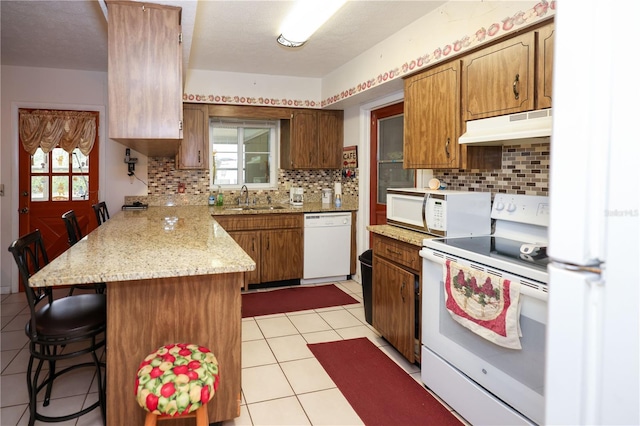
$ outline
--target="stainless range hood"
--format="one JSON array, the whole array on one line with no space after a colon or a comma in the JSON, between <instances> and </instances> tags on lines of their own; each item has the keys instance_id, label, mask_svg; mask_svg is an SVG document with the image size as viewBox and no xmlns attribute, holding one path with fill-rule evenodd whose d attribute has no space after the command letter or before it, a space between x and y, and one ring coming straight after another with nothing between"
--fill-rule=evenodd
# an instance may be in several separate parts
<instances>
[{"instance_id":1,"label":"stainless range hood","mask_svg":"<svg viewBox=\"0 0 640 426\"><path fill-rule=\"evenodd\" d=\"M459 144L470 144L488 146L494 146L533 143L544 141L544 139L548 140L551 135L552 129L552 109L540 110L476 120L466 122L467 131L459 139Z\"/></svg>"}]
</instances>

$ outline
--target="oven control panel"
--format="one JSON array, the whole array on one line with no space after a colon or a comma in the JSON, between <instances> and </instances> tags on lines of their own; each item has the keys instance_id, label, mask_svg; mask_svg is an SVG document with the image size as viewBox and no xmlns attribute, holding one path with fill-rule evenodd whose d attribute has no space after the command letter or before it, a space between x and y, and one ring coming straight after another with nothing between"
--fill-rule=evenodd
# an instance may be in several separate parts
<instances>
[{"instance_id":1,"label":"oven control panel","mask_svg":"<svg viewBox=\"0 0 640 426\"><path fill-rule=\"evenodd\" d=\"M493 219L504 220L548 227L550 214L549 203L549 198L545 196L537 196L513 194L496 194L493 201L491 217Z\"/></svg>"}]
</instances>

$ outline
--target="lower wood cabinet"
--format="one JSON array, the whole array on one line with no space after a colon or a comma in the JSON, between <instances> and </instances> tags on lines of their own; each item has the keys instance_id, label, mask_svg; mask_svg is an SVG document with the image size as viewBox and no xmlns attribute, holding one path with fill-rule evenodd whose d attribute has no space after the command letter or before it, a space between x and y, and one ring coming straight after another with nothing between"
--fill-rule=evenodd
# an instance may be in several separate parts
<instances>
[{"instance_id":1,"label":"lower wood cabinet","mask_svg":"<svg viewBox=\"0 0 640 426\"><path fill-rule=\"evenodd\" d=\"M216 220L256 263L256 270L247 273L246 285L268 282L303 278L303 214L265 214L263 215L226 215L214 216Z\"/></svg>"},{"instance_id":2,"label":"lower wood cabinet","mask_svg":"<svg viewBox=\"0 0 640 426\"><path fill-rule=\"evenodd\" d=\"M419 247L373 233L373 280L372 287L373 327L408 360L412 362L419 358L419 349L420 323L416 324L416 318L420 318L420 291L416 294L416 282L420 290L421 258L419 254Z\"/></svg>"}]
</instances>

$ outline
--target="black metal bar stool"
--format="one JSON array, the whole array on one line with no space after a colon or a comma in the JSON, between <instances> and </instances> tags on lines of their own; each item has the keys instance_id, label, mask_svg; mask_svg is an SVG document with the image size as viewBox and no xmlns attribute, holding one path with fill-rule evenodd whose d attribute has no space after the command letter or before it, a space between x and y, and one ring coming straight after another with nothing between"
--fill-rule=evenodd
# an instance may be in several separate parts
<instances>
[{"instance_id":1,"label":"black metal bar stool","mask_svg":"<svg viewBox=\"0 0 640 426\"><path fill-rule=\"evenodd\" d=\"M96 216L97 222L99 226L103 223L110 218L106 203L106 202L103 201L96 204L93 204L92 207Z\"/></svg>"},{"instance_id":2,"label":"black metal bar stool","mask_svg":"<svg viewBox=\"0 0 640 426\"><path fill-rule=\"evenodd\" d=\"M99 407L102 415L103 424L106 420L106 364L99 360L98 350L106 347L106 295L94 293L71 296L54 299L51 287L43 287L33 288L29 286L29 278L49 263L40 231L36 230L14 241L9 248L14 258L23 282L31 316L24 329L30 341L29 346L30 356L26 375L29 398L29 426L35 425L36 420L46 422L60 422L77 418ZM98 400L92 405L74 413L56 417L45 416L37 412L38 394L45 389L43 405L49 406L55 381L61 376L76 369L94 367L98 385ZM80 357L90 353L92 360L70 365L68 360ZM56 364L60 361L64 362L64 368L56 371ZM45 362L49 369L48 374L41 374Z\"/></svg>"}]
</instances>

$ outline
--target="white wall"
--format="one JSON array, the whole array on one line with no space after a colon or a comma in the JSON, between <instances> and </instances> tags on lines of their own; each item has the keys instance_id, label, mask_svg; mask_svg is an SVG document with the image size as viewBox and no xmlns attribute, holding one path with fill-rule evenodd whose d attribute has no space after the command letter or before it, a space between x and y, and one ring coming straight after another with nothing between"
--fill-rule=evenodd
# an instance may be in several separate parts
<instances>
[{"instance_id":1,"label":"white wall","mask_svg":"<svg viewBox=\"0 0 640 426\"><path fill-rule=\"evenodd\" d=\"M125 147L116 142L106 139L107 129L107 73L97 72L5 66L1 67L1 103L0 182L4 184L5 196L0 198L0 248L0 262L1 266L0 283L0 292L7 293L17 290L17 269L10 254L6 249L18 236L19 222L18 212L19 200L17 163L19 146L17 129L18 117L18 108L86 109L98 110L100 114L99 143L100 166L99 181L99 198L106 201L111 213L120 209L126 195L146 194L146 187L137 180L132 184L127 174L127 167L123 160ZM145 181L147 158L136 153L140 161L136 166L136 173Z\"/></svg>"}]
</instances>

